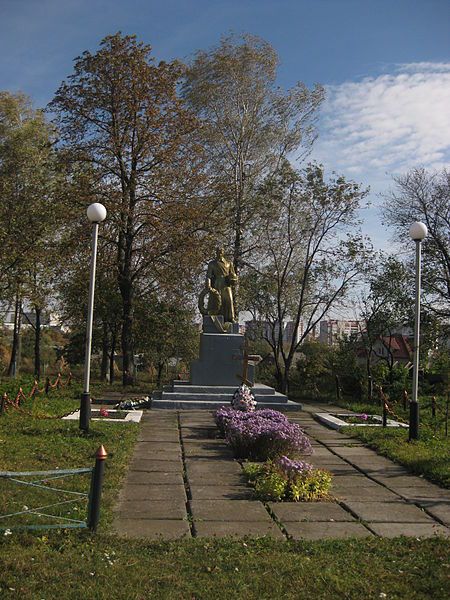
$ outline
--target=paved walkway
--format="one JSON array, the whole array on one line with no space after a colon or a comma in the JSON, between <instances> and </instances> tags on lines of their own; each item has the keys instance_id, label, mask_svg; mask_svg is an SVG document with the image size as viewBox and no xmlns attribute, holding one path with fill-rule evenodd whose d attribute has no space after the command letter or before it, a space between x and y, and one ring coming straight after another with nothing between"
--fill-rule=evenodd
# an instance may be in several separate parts
<instances>
[{"instance_id":1,"label":"paved walkway","mask_svg":"<svg viewBox=\"0 0 450 600\"><path fill-rule=\"evenodd\" d=\"M173 539L184 537L267 535L277 539L311 539L407 535L417 537L427 537L438 534L450 537L450 492L410 474L406 470L363 446L359 441L329 429L313 420L311 413L323 409L309 405L302 412L289 414L289 419L300 424L313 442L314 454L306 459L315 466L328 469L334 475L332 492L337 502L297 503L263 503L252 498L252 492L242 476L240 464L234 460L224 441L216 438L217 431L210 411L188 411L152 410L145 414L126 480L116 509L115 530L121 535L151 539Z\"/></svg>"}]
</instances>

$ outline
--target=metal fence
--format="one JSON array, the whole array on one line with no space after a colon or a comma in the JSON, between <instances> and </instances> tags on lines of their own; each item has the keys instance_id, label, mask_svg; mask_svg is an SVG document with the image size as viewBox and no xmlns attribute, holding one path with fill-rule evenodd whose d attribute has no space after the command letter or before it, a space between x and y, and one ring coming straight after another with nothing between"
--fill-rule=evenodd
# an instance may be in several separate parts
<instances>
[{"instance_id":1,"label":"metal fence","mask_svg":"<svg viewBox=\"0 0 450 600\"><path fill-rule=\"evenodd\" d=\"M61 469L44 471L0 472L0 483L7 481L18 486L31 488L45 496L49 493L53 496L53 502L40 503L32 507L24 506L20 509L0 515L0 532L16 530L62 529L87 528L95 531L99 521L101 496L105 461L107 454L102 445L97 451L95 465L92 467L72 469ZM90 492L81 491L62 486L61 481L85 474L91 474ZM78 503L84 504L86 510L84 519L65 516L61 512ZM25 520L31 516L44 520L44 522L30 524L16 521ZM19 492L19 500L23 496Z\"/></svg>"}]
</instances>

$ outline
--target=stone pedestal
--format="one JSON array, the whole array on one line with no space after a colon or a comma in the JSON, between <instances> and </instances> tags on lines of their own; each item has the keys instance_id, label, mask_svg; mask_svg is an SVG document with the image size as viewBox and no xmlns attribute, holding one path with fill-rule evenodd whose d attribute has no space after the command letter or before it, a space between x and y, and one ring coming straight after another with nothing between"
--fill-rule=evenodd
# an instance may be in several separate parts
<instances>
[{"instance_id":1,"label":"stone pedestal","mask_svg":"<svg viewBox=\"0 0 450 600\"><path fill-rule=\"evenodd\" d=\"M223 329L223 321L219 318L204 317L203 331L201 335L199 359L191 364L190 381L175 381L169 386L165 386L163 390L154 393L152 397L152 408L195 409L216 409L225 404L230 404L234 393L241 383L244 369L244 357L245 343L244 336L238 333L238 324L232 324L230 332L219 332L219 328ZM272 388L255 382L255 365L249 361L247 369L247 380L252 384L252 392L257 402L257 408L270 408L286 410L301 410L301 405L288 400L286 396L277 392Z\"/></svg>"},{"instance_id":2,"label":"stone pedestal","mask_svg":"<svg viewBox=\"0 0 450 600\"><path fill-rule=\"evenodd\" d=\"M244 349L244 336L240 334L216 333L202 333L201 335L199 359L195 361L191 364L191 370L190 383L195 386L225 386L238 387L242 381ZM247 378L253 385L254 381L254 364L248 364Z\"/></svg>"}]
</instances>

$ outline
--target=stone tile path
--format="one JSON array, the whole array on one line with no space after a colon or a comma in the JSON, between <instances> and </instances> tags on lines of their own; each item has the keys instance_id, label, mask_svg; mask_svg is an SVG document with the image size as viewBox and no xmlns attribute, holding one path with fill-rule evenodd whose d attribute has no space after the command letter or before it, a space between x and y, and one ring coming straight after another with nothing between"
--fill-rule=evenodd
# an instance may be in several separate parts
<instances>
[{"instance_id":1,"label":"stone tile path","mask_svg":"<svg viewBox=\"0 0 450 600\"><path fill-rule=\"evenodd\" d=\"M393 537L400 535L427 537L437 534L450 537L450 492L410 474L406 470L363 446L360 442L323 426L313 419L311 413L316 411L315 406L305 406L303 411L289 414L289 418L303 427L312 441L315 453L306 459L315 466L325 468L334 474L333 495L337 502L301 503L263 503L252 498L252 492L245 482L240 467L223 441L215 437L217 432L211 413L207 411L152 410L146 413L141 424L141 430L116 510L114 528L121 535L151 539L175 539L183 537L236 536L269 536L276 539L314 539L377 536Z\"/></svg>"}]
</instances>

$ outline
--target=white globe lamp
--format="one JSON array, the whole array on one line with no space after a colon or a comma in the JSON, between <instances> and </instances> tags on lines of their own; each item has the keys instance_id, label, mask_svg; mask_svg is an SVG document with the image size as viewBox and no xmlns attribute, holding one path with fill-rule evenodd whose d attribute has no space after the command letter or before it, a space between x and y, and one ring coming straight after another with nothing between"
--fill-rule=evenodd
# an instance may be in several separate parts
<instances>
[{"instance_id":1,"label":"white globe lamp","mask_svg":"<svg viewBox=\"0 0 450 600\"><path fill-rule=\"evenodd\" d=\"M421 222L415 222L410 226L409 233L411 238L416 241L421 241L426 238L428 232L427 228L425 224Z\"/></svg>"},{"instance_id":2,"label":"white globe lamp","mask_svg":"<svg viewBox=\"0 0 450 600\"><path fill-rule=\"evenodd\" d=\"M100 223L106 219L107 212L105 207L100 203L92 203L87 209L87 217L91 223Z\"/></svg>"}]
</instances>

